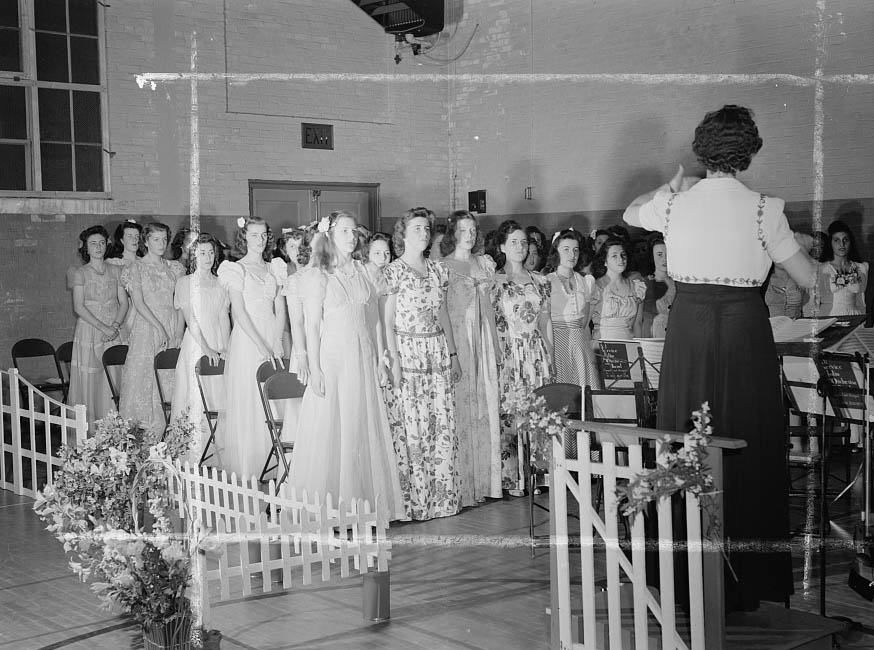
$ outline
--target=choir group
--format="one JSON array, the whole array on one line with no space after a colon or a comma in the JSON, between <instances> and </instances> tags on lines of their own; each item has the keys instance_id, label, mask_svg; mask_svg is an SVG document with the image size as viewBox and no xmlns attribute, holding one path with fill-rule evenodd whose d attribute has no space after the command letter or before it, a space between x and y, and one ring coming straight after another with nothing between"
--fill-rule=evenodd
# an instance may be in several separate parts
<instances>
[{"instance_id":1,"label":"choir group","mask_svg":"<svg viewBox=\"0 0 874 650\"><path fill-rule=\"evenodd\" d=\"M512 415L501 405L518 384L533 389L554 381L599 387L593 340L665 336L676 287L667 272L666 247L660 233L633 242L622 225L585 234L568 227L548 239L537 229L510 220L483 234L475 214L457 210L438 226L433 211L415 207L396 220L393 234L371 233L350 213L336 212L307 227L282 230L279 236L259 217L240 218L232 250L210 234L182 229L171 242L167 225L124 221L111 238L102 225L81 232L79 253L84 264L67 273L77 320L71 369L70 402L86 404L89 422L103 417L113 406L100 357L107 347L121 343L129 346L120 386L119 414L160 432L165 422L152 362L160 350L181 347L172 400L173 416L200 409L192 359L226 360L224 409L218 423L216 464L241 476L258 475L271 448L254 373L265 359L289 359L288 370L308 387L301 401L287 406L283 436L294 440L289 485L338 498L383 498L393 519L421 520L453 515L488 498L522 494L524 485ZM807 295L777 266L763 292L772 315L863 313L868 266L859 259L850 227L839 221L807 244L824 263L820 289Z\"/></svg>"}]
</instances>

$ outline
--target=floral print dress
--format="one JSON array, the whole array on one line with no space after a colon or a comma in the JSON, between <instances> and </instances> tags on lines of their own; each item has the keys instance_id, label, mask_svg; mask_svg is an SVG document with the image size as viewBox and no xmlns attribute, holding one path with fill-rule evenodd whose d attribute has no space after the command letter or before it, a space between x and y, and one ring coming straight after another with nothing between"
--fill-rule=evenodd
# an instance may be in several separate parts
<instances>
[{"instance_id":1,"label":"floral print dress","mask_svg":"<svg viewBox=\"0 0 874 650\"><path fill-rule=\"evenodd\" d=\"M519 284L511 280L503 273L498 273L492 295L492 300L498 334L501 360L499 366L499 386L501 399L502 459L502 481L504 488L520 494L525 489L523 460L518 455L519 441L513 416L505 406L517 383L524 385L531 391L552 382L549 353L545 342L538 328L538 322L541 311L550 309L551 284L546 278L536 273L530 273L530 282Z\"/></svg>"},{"instance_id":2,"label":"floral print dress","mask_svg":"<svg viewBox=\"0 0 874 650\"><path fill-rule=\"evenodd\" d=\"M455 391L450 377L451 365L447 342L439 322L439 311L445 300L450 274L442 263L426 260L428 273L425 278L400 259L384 267L385 292L396 295L395 321L394 325L402 375L401 386L394 388L398 418L390 423L397 458L402 494L407 515L415 521L454 515L460 511L459 476L456 465L458 452L455 412Z\"/></svg>"}]
</instances>

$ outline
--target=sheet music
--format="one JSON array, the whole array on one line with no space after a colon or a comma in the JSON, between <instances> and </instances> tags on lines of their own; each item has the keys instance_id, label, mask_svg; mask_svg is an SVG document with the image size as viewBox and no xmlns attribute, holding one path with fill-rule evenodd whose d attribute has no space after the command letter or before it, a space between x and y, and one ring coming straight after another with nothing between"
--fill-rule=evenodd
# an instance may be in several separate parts
<instances>
[{"instance_id":1,"label":"sheet music","mask_svg":"<svg viewBox=\"0 0 874 650\"><path fill-rule=\"evenodd\" d=\"M867 354L870 360L874 360L874 328L870 328L858 327L848 336L835 346L835 350L844 353L858 353L863 355Z\"/></svg>"},{"instance_id":2,"label":"sheet music","mask_svg":"<svg viewBox=\"0 0 874 650\"><path fill-rule=\"evenodd\" d=\"M777 316L769 319L771 324L772 329L775 342L800 342L810 338L814 337L825 329L836 323L838 319L833 317L824 319L804 319L794 320L785 316Z\"/></svg>"},{"instance_id":3,"label":"sheet music","mask_svg":"<svg viewBox=\"0 0 874 650\"><path fill-rule=\"evenodd\" d=\"M645 369L648 382L651 388L658 389L662 357L665 340L664 338L638 338L636 340L640 346L642 352L646 363Z\"/></svg>"}]
</instances>

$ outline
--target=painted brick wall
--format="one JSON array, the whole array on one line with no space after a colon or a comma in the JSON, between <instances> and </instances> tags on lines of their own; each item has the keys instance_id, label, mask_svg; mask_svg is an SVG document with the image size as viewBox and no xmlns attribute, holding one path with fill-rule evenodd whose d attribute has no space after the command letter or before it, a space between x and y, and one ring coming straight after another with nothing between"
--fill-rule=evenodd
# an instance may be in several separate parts
<instances>
[{"instance_id":1,"label":"painted brick wall","mask_svg":"<svg viewBox=\"0 0 874 650\"><path fill-rule=\"evenodd\" d=\"M766 145L743 178L756 188L796 202L814 198L813 131L815 118L813 89L779 80L737 84L679 85L665 77L650 85L619 80L620 74L789 74L812 78L817 66L817 32L823 32L822 74L874 73L874 13L866 0L827 0L820 21L815 0L761 0L741 2L710 0L591 1L467 0L460 33L469 34L476 22L480 26L468 51L454 66L455 73L548 75L590 73L614 75L604 80L534 80L459 84L451 100L453 146L459 198L471 189L488 189L489 210L497 214L546 214L622 208L635 195L669 178L679 161L695 167L690 148L694 127L706 111L731 102L753 107ZM874 118L874 87L825 83L823 135L824 199L873 197L871 129ZM523 200L524 187L533 186L534 201Z\"/></svg>"},{"instance_id":2,"label":"painted brick wall","mask_svg":"<svg viewBox=\"0 0 874 650\"><path fill-rule=\"evenodd\" d=\"M64 279L67 267L78 263L76 252L78 232L98 222L114 228L123 218L134 217L142 222L158 219L177 229L189 212L191 143L191 83L176 82L138 88L135 75L146 72L182 72L191 70L192 34L196 37L197 71L226 72L243 73L377 73L386 78L365 84L349 82L259 82L227 85L223 80L197 83L202 228L230 238L236 216L248 214L248 179L380 183L381 213L389 218L414 205L430 205L442 210L449 197L450 177L445 114L447 82L394 80L395 75L428 73L408 59L396 66L392 41L375 22L348 0L271 0L237 1L128 0L108 6L105 13L110 142L112 197L109 201L61 201L0 199L3 238L0 249L0 366L9 367L11 343L25 336L39 336L57 344L72 338L75 321ZM300 124L303 120L334 123L335 148L332 152L300 149Z\"/></svg>"}]
</instances>

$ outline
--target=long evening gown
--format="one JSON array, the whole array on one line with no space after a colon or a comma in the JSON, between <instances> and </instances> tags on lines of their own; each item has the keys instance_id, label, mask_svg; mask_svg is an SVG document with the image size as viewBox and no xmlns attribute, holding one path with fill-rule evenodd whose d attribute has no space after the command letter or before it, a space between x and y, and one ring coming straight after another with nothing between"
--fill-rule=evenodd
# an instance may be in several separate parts
<instances>
[{"instance_id":1,"label":"long evening gown","mask_svg":"<svg viewBox=\"0 0 874 650\"><path fill-rule=\"evenodd\" d=\"M236 325L231 333L225 369L226 399L226 410L219 419L217 438L222 467L248 481L251 476L259 477L272 445L256 381L257 369L266 358L261 355L257 346L241 326ZM219 281L229 291L241 292L246 311L253 325L268 346L272 346L282 335L275 330L274 301L285 276L274 266L265 266L263 279L242 263L224 261L218 269Z\"/></svg>"},{"instance_id":2,"label":"long evening gown","mask_svg":"<svg viewBox=\"0 0 874 650\"><path fill-rule=\"evenodd\" d=\"M499 386L501 399L502 445L502 485L516 495L520 495L525 490L523 461L518 454L519 439L514 416L504 404L517 385L523 386L530 391L552 382L549 364L550 356L545 342L538 327L538 320L545 301L550 301L551 285L544 277L537 273L530 273L530 282L521 285L511 280L503 273L497 273L492 299L501 349L501 359L499 369Z\"/></svg>"},{"instance_id":3,"label":"long evening gown","mask_svg":"<svg viewBox=\"0 0 874 650\"><path fill-rule=\"evenodd\" d=\"M201 424L201 435L193 441L189 457L193 463L198 463L203 446L208 439L208 430L206 421L202 419L203 406L195 374L195 366L204 353L191 332L196 329L214 351L226 350L228 342L224 337L228 327L222 328L222 322L229 323L229 298L227 292L218 281L201 284L199 276L193 274L181 277L177 282L174 303L180 311L187 304L194 320L188 323L180 348L179 360L176 368L171 417L176 418L187 409L190 419ZM220 405L224 400L224 396L217 394L225 382L219 377L210 377L203 380L204 391L211 406Z\"/></svg>"},{"instance_id":4,"label":"long evening gown","mask_svg":"<svg viewBox=\"0 0 874 650\"><path fill-rule=\"evenodd\" d=\"M398 421L392 423L392 433L399 466L401 488L407 513L412 519L421 520L454 515L461 509L457 463L458 449L455 414L455 393L451 378L451 362L446 339L439 322L439 313L448 285L448 271L442 263L426 260L428 275L423 277L400 258L383 269L387 292L396 294L395 331L402 375L401 386L395 388Z\"/></svg>"},{"instance_id":5,"label":"long evening gown","mask_svg":"<svg viewBox=\"0 0 874 650\"><path fill-rule=\"evenodd\" d=\"M89 425L102 418L111 410L115 409L110 389L103 370L102 355L107 348L118 343L117 340L103 342L103 333L82 318L78 318L75 326L70 374L69 404L84 404ZM84 304L95 318L110 326L118 310L118 285L120 281L120 269L116 266L104 265L104 274L99 274L90 265L86 264L75 270L73 282L74 286L83 286Z\"/></svg>"},{"instance_id":6,"label":"long evening gown","mask_svg":"<svg viewBox=\"0 0 874 650\"><path fill-rule=\"evenodd\" d=\"M301 281L301 297L306 308L322 304L321 338L319 344L320 364L324 379L324 396L320 397L309 387L303 397L288 484L309 493L331 494L335 504L340 500L367 499L373 506L379 496L390 520L405 518L404 508L392 439L378 382L374 319L376 314L378 295L360 262L354 261L351 272L312 270Z\"/></svg>"},{"instance_id":7,"label":"long evening gown","mask_svg":"<svg viewBox=\"0 0 874 650\"><path fill-rule=\"evenodd\" d=\"M133 324L127 358L122 375L119 412L122 417L138 421L146 428L159 434L166 424L154 372L154 357L159 351L158 331L138 312ZM135 286L140 288L144 302L164 328L169 338L167 348L175 347L179 341L173 340L180 316L174 306L173 299L176 282L183 269L180 264L162 260L157 264L148 263L142 258L136 260L122 272L122 282L131 295Z\"/></svg>"},{"instance_id":8,"label":"long evening gown","mask_svg":"<svg viewBox=\"0 0 874 650\"><path fill-rule=\"evenodd\" d=\"M471 257L469 263L447 258L441 260L450 271L447 304L462 375L461 379L456 385L456 419L459 444L458 469L461 480L460 491L462 506L474 505L488 497L501 498L500 421L500 402L497 378L497 355L498 345L494 314L489 295L494 282L495 265L490 256L477 255Z\"/></svg>"}]
</instances>

